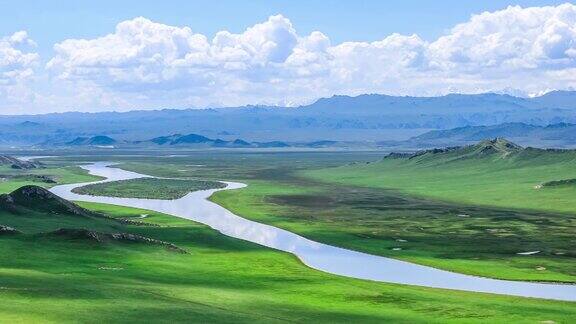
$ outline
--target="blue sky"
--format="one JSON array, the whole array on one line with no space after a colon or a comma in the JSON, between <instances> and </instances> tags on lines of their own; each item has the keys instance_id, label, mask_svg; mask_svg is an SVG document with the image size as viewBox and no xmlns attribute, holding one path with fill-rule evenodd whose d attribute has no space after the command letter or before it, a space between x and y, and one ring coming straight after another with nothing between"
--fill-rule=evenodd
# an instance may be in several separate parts
<instances>
[{"instance_id":1,"label":"blue sky","mask_svg":"<svg viewBox=\"0 0 576 324\"><path fill-rule=\"evenodd\" d=\"M227 106L251 103L295 105L335 94L384 93L414 95L438 95L451 92L504 91L520 95L532 95L562 87L571 89L575 84L571 74L576 66L576 30L573 5L564 1L345 1L323 0L301 1L51 1L0 1L0 113L11 113L77 110L125 110L138 108ZM124 33L119 33L116 26L123 26ZM487 11L478 19L471 18ZM508 10L509 5L521 7Z\"/></svg>"}]
</instances>

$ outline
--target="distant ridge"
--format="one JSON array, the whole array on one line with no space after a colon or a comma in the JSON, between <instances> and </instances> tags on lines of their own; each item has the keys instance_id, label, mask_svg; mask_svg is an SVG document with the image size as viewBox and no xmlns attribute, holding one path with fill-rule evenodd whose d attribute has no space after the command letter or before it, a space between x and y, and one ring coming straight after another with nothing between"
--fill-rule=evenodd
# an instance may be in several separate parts
<instances>
[{"instance_id":1,"label":"distant ridge","mask_svg":"<svg viewBox=\"0 0 576 324\"><path fill-rule=\"evenodd\" d=\"M456 94L434 97L395 96L372 94L355 96L336 96L320 99L309 105L294 108L257 106L209 109L169 109L146 111L86 113L75 112L55 114L19 116L0 116L0 145L8 146L37 145L44 143L68 143L78 138L104 134L122 143L167 136L167 132L174 134L199 134L215 140L220 136L222 141L230 141L232 135L249 143L278 141L285 142L293 141L306 142L325 140L344 142L355 141L367 141L404 140L431 130L441 130L472 126L495 125L506 123L523 123L541 127L549 124L568 123L576 124L576 91L554 91L540 97L524 98L492 93L468 95ZM81 145L86 145L85 139L79 141ZM503 134L507 138L516 138ZM110 145L98 143L92 145Z\"/></svg>"},{"instance_id":2,"label":"distant ridge","mask_svg":"<svg viewBox=\"0 0 576 324\"><path fill-rule=\"evenodd\" d=\"M519 142L525 145L552 147L576 145L576 124L560 122L543 126L532 125L524 123L508 123L486 126L467 126L444 130L434 130L411 138L406 143L415 146L465 145L488 138L501 137L511 139L515 142Z\"/></svg>"},{"instance_id":3,"label":"distant ridge","mask_svg":"<svg viewBox=\"0 0 576 324\"><path fill-rule=\"evenodd\" d=\"M230 141L219 139L212 139L202 135L196 134L189 134L185 135L179 134L173 134L173 135L157 137L144 141L135 141L134 144L146 145L147 144L154 144L164 146L196 146L203 147L226 148L264 148L285 147L289 147L290 145L284 142L279 141L263 142L248 142L241 139L237 139Z\"/></svg>"},{"instance_id":4,"label":"distant ridge","mask_svg":"<svg viewBox=\"0 0 576 324\"><path fill-rule=\"evenodd\" d=\"M78 137L75 139L71 141L66 143L66 145L77 146L83 145L98 146L108 146L116 144L117 142L116 140L112 138L107 136L99 135L100 136L86 137Z\"/></svg>"}]
</instances>

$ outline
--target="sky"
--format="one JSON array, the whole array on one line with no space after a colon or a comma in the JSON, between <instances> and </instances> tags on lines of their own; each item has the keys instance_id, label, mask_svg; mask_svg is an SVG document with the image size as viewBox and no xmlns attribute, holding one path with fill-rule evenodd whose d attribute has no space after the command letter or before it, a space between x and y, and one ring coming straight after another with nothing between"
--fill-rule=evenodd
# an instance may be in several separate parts
<instances>
[{"instance_id":1,"label":"sky","mask_svg":"<svg viewBox=\"0 0 576 324\"><path fill-rule=\"evenodd\" d=\"M0 1L0 114L30 114L51 112L216 107L255 104L294 106L337 94L356 95L366 93L378 93L396 95L432 96L454 93L500 92L521 96L531 96L558 89L576 89L576 5L563 1L409 1L338 1L330 0L288 1L131 1Z\"/></svg>"}]
</instances>

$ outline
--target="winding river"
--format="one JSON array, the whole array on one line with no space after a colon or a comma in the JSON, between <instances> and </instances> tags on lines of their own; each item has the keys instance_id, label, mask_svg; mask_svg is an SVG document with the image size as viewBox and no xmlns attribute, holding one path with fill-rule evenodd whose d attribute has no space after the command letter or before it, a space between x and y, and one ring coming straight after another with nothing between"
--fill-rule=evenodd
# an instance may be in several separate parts
<instances>
[{"instance_id":1,"label":"winding river","mask_svg":"<svg viewBox=\"0 0 576 324\"><path fill-rule=\"evenodd\" d=\"M439 288L519 296L571 301L576 301L576 285L553 284L499 280L460 274L389 258L353 251L316 242L285 230L245 219L208 200L213 193L219 190L230 190L245 187L242 183L226 182L227 188L192 192L179 199L173 200L162 200L106 197L74 194L71 190L89 183L81 183L55 186L50 191L66 199L78 201L105 203L151 210L172 215L205 224L228 236L253 242L265 246L294 254L304 263L314 269L342 276L376 281ZM95 183L147 177L149 176L116 168L110 168L111 163L95 163L81 167L95 175L105 177L103 181L89 182Z\"/></svg>"}]
</instances>

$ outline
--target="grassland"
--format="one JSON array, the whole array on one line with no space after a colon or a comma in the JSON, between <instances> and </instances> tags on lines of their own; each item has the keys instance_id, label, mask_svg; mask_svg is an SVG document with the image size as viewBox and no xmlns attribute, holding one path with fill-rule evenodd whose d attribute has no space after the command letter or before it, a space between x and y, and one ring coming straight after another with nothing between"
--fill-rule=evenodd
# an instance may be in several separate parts
<instances>
[{"instance_id":1,"label":"grassland","mask_svg":"<svg viewBox=\"0 0 576 324\"><path fill-rule=\"evenodd\" d=\"M380 163L402 163L397 160L379 162L373 155L343 156L339 154L270 154L266 155L244 154L204 157L182 157L165 160L157 169L155 160L128 162L120 167L153 175L176 177L189 177L200 173L212 177L238 180L250 184L246 189L218 193L212 197L214 201L244 217L290 230L319 241L352 249L409 261L468 274L516 280L576 282L575 258L576 244L572 236L576 221L574 215L555 211L497 207L437 199L408 194L400 190L356 184L349 184L342 181L335 183L334 178L342 169L355 176L355 170L380 167ZM565 169L556 169L555 173L550 173L549 178L565 177ZM528 256L517 253L540 251L540 253ZM349 163L363 159L374 161L370 163ZM345 167L325 168L337 164L351 164ZM427 172L434 173L437 169L431 168ZM233 161L244 161L240 165ZM506 160L496 163L510 163Z\"/></svg>"},{"instance_id":2,"label":"grassland","mask_svg":"<svg viewBox=\"0 0 576 324\"><path fill-rule=\"evenodd\" d=\"M466 204L570 213L576 212L576 186L560 186L539 188L542 184L576 178L576 151L552 151L532 149L525 149L504 158L500 155L492 155L475 158L456 159L459 153L429 154L412 159L390 158L374 163L364 164L357 164L308 172L304 175L325 181L367 187L387 189L395 189L407 194Z\"/></svg>"},{"instance_id":3,"label":"grassland","mask_svg":"<svg viewBox=\"0 0 576 324\"><path fill-rule=\"evenodd\" d=\"M325 274L305 267L292 256L224 236L196 223L148 211L96 204L81 205L117 218L128 218L161 226L140 226L112 223L108 220L85 221L34 212L23 215L0 214L0 224L13 226L26 233L21 236L0 236L0 292L3 302L0 306L0 318L10 322L170 322L181 321L214 322L415 322L570 322L576 315L574 303L546 301L412 287L355 280ZM341 165L351 164L341 169L373 167L380 158L375 154L321 153L297 154L198 154L179 157L100 157L121 162L120 167L156 176L189 178L201 175L205 178L242 181L250 184L246 189L218 193L212 199L245 217L285 228L327 243L467 273L512 279L575 282L574 261L573 217L567 213L476 205L410 194L401 190L345 183L328 175ZM106 232L122 231L171 242L189 251L186 255L170 252L160 247L135 244L106 244L38 238L36 233L54 230L60 227L84 227ZM72 179L93 180L83 171L66 166L71 164L63 158L48 168L61 173L59 179L64 182ZM542 250L539 254L523 257L516 252Z\"/></svg>"},{"instance_id":4,"label":"grassland","mask_svg":"<svg viewBox=\"0 0 576 324\"><path fill-rule=\"evenodd\" d=\"M43 187L50 187L56 184L76 183L100 180L101 178L90 175L84 170L79 167L70 165L61 165L59 164L40 169L24 170L16 170L6 166L0 166L0 174L3 175L3 180L0 181L0 193L5 193L10 192L20 187L27 185L37 185ZM41 176L45 176L53 180L53 182L46 182Z\"/></svg>"},{"instance_id":5,"label":"grassland","mask_svg":"<svg viewBox=\"0 0 576 324\"><path fill-rule=\"evenodd\" d=\"M74 193L102 196L153 199L178 199L193 191L221 188L225 187L225 184L217 181L195 180L147 178L134 179L94 184L89 185L73 189Z\"/></svg>"},{"instance_id":6,"label":"grassland","mask_svg":"<svg viewBox=\"0 0 576 324\"><path fill-rule=\"evenodd\" d=\"M237 191L219 192L213 196L212 200L244 217L292 231L315 240L351 249L400 259L463 273L504 279L521 280L576 282L573 230L576 225L576 217L540 212L531 212L455 204L421 199L383 190L342 185L332 186L313 184L281 184L263 181L250 181L248 187ZM527 256L517 254L529 251L542 251L538 254Z\"/></svg>"},{"instance_id":7,"label":"grassland","mask_svg":"<svg viewBox=\"0 0 576 324\"><path fill-rule=\"evenodd\" d=\"M86 202L83 206L114 218L131 219L145 213L149 217L140 220L157 226L125 225L106 218L88 218L30 210L22 215L0 211L0 223L17 228L24 234L0 236L0 319L9 323L30 322L57 323L70 322L97 323L146 322L161 323L188 322L235 322L239 323L270 322L375 322L435 323L480 321L489 322L568 322L576 316L576 304L570 303L420 288L349 279L326 274L307 268L290 255L224 236L202 225L185 220L149 211ZM102 243L89 240L73 240L40 234L63 227L72 228L88 228L104 232L127 232L171 242L186 250L187 254L171 252L162 247L131 243Z\"/></svg>"}]
</instances>

